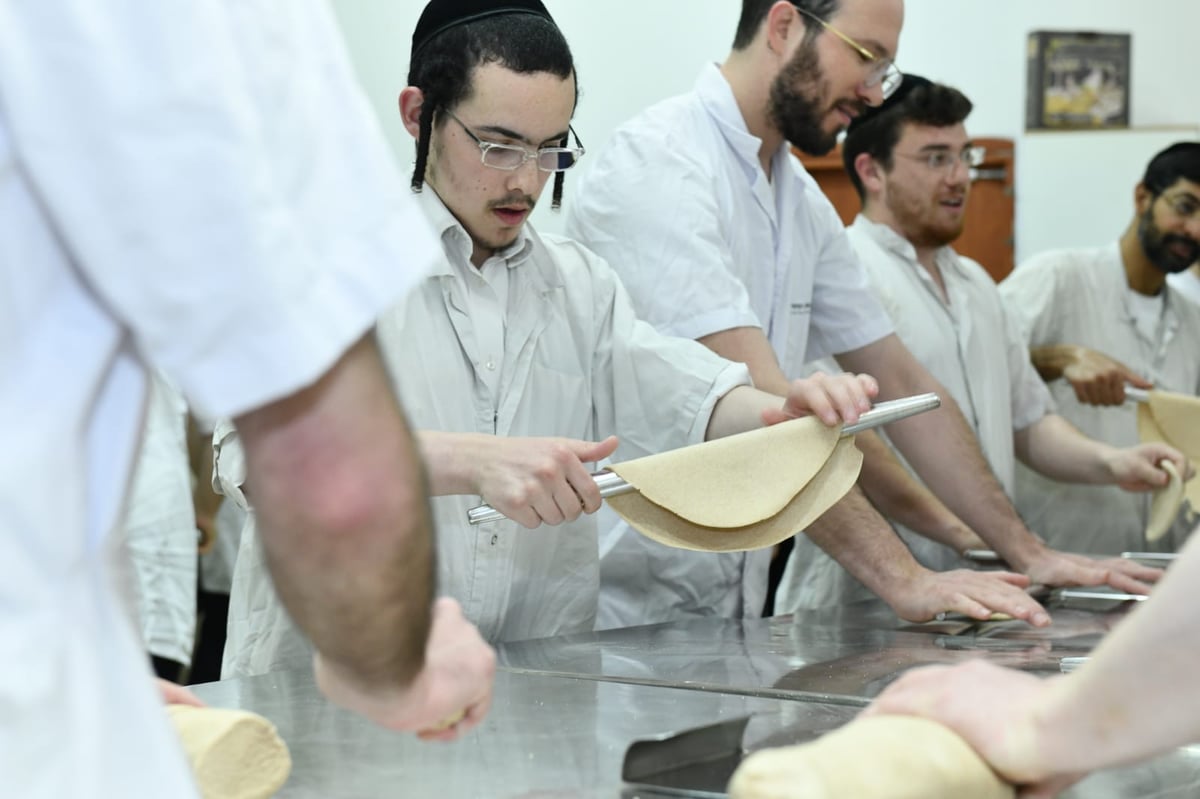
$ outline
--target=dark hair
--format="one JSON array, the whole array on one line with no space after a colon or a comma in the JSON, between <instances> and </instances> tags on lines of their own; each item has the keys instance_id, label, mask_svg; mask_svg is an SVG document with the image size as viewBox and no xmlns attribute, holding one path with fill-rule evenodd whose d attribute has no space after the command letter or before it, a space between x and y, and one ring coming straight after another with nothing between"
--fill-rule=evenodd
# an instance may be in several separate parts
<instances>
[{"instance_id":1,"label":"dark hair","mask_svg":"<svg viewBox=\"0 0 1200 799\"><path fill-rule=\"evenodd\" d=\"M1156 196L1182 178L1200 185L1200 142L1177 142L1155 155L1148 165L1142 180L1143 185Z\"/></svg>"},{"instance_id":2,"label":"dark hair","mask_svg":"<svg viewBox=\"0 0 1200 799\"><path fill-rule=\"evenodd\" d=\"M905 125L910 123L935 127L949 127L963 122L971 113L973 105L968 98L955 88L936 83L924 83L913 88L896 101L887 103L865 120L851 127L844 140L842 154L844 167L861 200L865 200L865 190L855 167L855 162L860 154L866 153L886 168L891 169L893 151L901 136Z\"/></svg>"},{"instance_id":3,"label":"dark hair","mask_svg":"<svg viewBox=\"0 0 1200 799\"><path fill-rule=\"evenodd\" d=\"M445 122L438 112L451 109L472 95L471 77L473 70L480 65L495 63L518 73L547 72L563 79L574 76L575 71L572 54L562 33L553 22L534 14L514 13L492 16L448 29L424 43L410 67L407 83L422 90L424 98L420 116L416 162L411 183L413 191L420 191L423 185L433 125ZM558 208L561 203L563 172L555 174L552 207ZM574 98L578 100L578 83Z\"/></svg>"},{"instance_id":4,"label":"dark hair","mask_svg":"<svg viewBox=\"0 0 1200 799\"><path fill-rule=\"evenodd\" d=\"M733 50L742 50L750 45L771 8L777 0L743 0L742 11L736 31L733 46ZM840 7L841 0L793 0L792 5L805 11L824 21L828 21ZM815 22L805 16L806 28L810 28Z\"/></svg>"}]
</instances>

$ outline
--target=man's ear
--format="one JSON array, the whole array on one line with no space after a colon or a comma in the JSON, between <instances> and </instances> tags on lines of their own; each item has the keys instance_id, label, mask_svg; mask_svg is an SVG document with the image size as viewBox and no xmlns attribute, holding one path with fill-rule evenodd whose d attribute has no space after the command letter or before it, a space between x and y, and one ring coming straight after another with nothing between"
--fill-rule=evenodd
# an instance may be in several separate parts
<instances>
[{"instance_id":1,"label":"man's ear","mask_svg":"<svg viewBox=\"0 0 1200 799\"><path fill-rule=\"evenodd\" d=\"M805 29L804 21L793 5L789 2L777 2L769 9L765 23L766 46L769 51L776 54L787 56L790 52L788 46L789 39L796 41L803 37Z\"/></svg>"},{"instance_id":2,"label":"man's ear","mask_svg":"<svg viewBox=\"0 0 1200 799\"><path fill-rule=\"evenodd\" d=\"M1141 216L1145 214L1155 199L1155 195L1143 183L1139 182L1135 187L1134 195L1135 203L1135 209L1138 216Z\"/></svg>"},{"instance_id":3,"label":"man's ear","mask_svg":"<svg viewBox=\"0 0 1200 799\"><path fill-rule=\"evenodd\" d=\"M877 161L869 154L864 152L855 157L853 166L865 190L868 195L880 193L883 189L883 171Z\"/></svg>"},{"instance_id":4,"label":"man's ear","mask_svg":"<svg viewBox=\"0 0 1200 799\"><path fill-rule=\"evenodd\" d=\"M407 86L400 93L398 103L401 118L405 128L414 139L419 138L420 130L420 117L424 102L423 91L415 86Z\"/></svg>"}]
</instances>

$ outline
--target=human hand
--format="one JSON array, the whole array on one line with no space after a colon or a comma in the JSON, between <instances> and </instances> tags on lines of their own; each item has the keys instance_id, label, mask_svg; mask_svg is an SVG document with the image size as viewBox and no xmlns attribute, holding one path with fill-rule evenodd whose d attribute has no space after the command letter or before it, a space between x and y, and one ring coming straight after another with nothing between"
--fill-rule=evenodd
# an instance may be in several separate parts
<instances>
[{"instance_id":1,"label":"human hand","mask_svg":"<svg viewBox=\"0 0 1200 799\"><path fill-rule=\"evenodd\" d=\"M415 733L424 740L451 741L479 724L487 713L491 703L496 660L494 650L484 642L473 624L466 620L457 601L443 596L434 602L432 625L426 648L424 667L409 686L364 687L344 677L340 670L317 654L314 659L315 677L319 688L332 702L355 712L388 729Z\"/></svg>"},{"instance_id":2,"label":"human hand","mask_svg":"<svg viewBox=\"0 0 1200 799\"><path fill-rule=\"evenodd\" d=\"M792 381L784 405L764 411L762 417L764 424L769 425L808 415L816 415L826 426L856 422L862 413L870 409L872 399L878 394L879 388L874 378L868 375L844 373L833 375L817 372L809 377Z\"/></svg>"},{"instance_id":3,"label":"human hand","mask_svg":"<svg viewBox=\"0 0 1200 799\"><path fill-rule=\"evenodd\" d=\"M160 678L156 678L156 684L165 704L180 704L198 707L205 707L204 703L188 689L182 686Z\"/></svg>"},{"instance_id":4,"label":"human hand","mask_svg":"<svg viewBox=\"0 0 1200 799\"><path fill-rule=\"evenodd\" d=\"M1002 668L978 659L955 666L932 666L908 672L890 686L863 712L863 716L891 714L925 717L943 724L962 738L1004 779L1021 787L1018 795L1024 799L1049 799L1082 778L1080 774L1058 774L1038 739L1037 714L1060 684L1062 677L1041 678L1025 673Z\"/></svg>"},{"instance_id":5,"label":"human hand","mask_svg":"<svg viewBox=\"0 0 1200 799\"><path fill-rule=\"evenodd\" d=\"M1148 443L1137 446L1121 449L1115 449L1106 462L1113 482L1128 491L1149 491L1164 487L1169 481L1168 473L1158 465L1163 461L1169 461L1173 463L1177 471L1185 481L1191 478L1194 473L1187 458L1175 448L1161 443Z\"/></svg>"},{"instance_id":6,"label":"human hand","mask_svg":"<svg viewBox=\"0 0 1200 799\"><path fill-rule=\"evenodd\" d=\"M986 620L994 613L1003 613L1038 627L1050 625L1050 618L1042 606L1023 590L1031 583L1026 576L1006 571L977 571L966 569L938 572L921 569L914 578L899 585L893 596L883 596L885 600L900 617L910 622L926 622L945 612L954 612L979 620Z\"/></svg>"},{"instance_id":7,"label":"human hand","mask_svg":"<svg viewBox=\"0 0 1200 799\"><path fill-rule=\"evenodd\" d=\"M1049 586L1096 586L1107 585L1119 591L1135 594L1148 594L1153 586L1163 575L1162 569L1145 566L1124 558L1111 558L1100 560L1081 555L1046 548L1025 567L1025 573L1034 583Z\"/></svg>"},{"instance_id":8,"label":"human hand","mask_svg":"<svg viewBox=\"0 0 1200 799\"><path fill-rule=\"evenodd\" d=\"M1151 383L1118 361L1102 353L1083 347L1076 347L1073 353L1073 362L1063 369L1063 376L1073 387L1079 402L1094 405L1121 405L1125 400L1125 384L1129 383L1135 387L1145 389L1154 388Z\"/></svg>"},{"instance_id":9,"label":"human hand","mask_svg":"<svg viewBox=\"0 0 1200 799\"><path fill-rule=\"evenodd\" d=\"M602 460L612 454L618 443L617 437L613 436L597 443L565 438L488 437L475 454L473 485L484 501L511 519L530 529L546 524L556 525L575 520L583 513L592 513L599 509L601 502L599 490L584 463Z\"/></svg>"}]
</instances>

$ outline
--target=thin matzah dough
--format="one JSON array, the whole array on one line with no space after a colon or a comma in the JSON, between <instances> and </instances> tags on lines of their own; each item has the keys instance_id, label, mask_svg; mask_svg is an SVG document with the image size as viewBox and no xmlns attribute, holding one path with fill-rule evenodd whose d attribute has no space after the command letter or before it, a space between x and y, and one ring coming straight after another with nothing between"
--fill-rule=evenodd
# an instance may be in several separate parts
<instances>
[{"instance_id":1,"label":"thin matzah dough","mask_svg":"<svg viewBox=\"0 0 1200 799\"><path fill-rule=\"evenodd\" d=\"M265 799L272 796L283 786L291 770L291 760L287 747L277 734L274 726L263 717L246 711L176 705L169 705L167 711L184 747L202 796L206 799Z\"/></svg>"},{"instance_id":2,"label":"thin matzah dough","mask_svg":"<svg viewBox=\"0 0 1200 799\"><path fill-rule=\"evenodd\" d=\"M1138 424L1139 438L1143 443L1162 442L1178 448L1189 460L1194 470L1200 462L1200 398L1162 391L1150 391L1149 403L1140 403L1138 409ZM1200 511L1200 480L1194 479L1184 482L1184 496L1190 503L1194 511Z\"/></svg>"},{"instance_id":3,"label":"thin matzah dough","mask_svg":"<svg viewBox=\"0 0 1200 799\"><path fill-rule=\"evenodd\" d=\"M806 417L614 465L611 469L636 488L646 499L697 525L713 528L739 528L754 524L779 513L824 465L838 441L841 427L828 427L814 417Z\"/></svg>"},{"instance_id":4,"label":"thin matzah dough","mask_svg":"<svg viewBox=\"0 0 1200 799\"><path fill-rule=\"evenodd\" d=\"M739 528L720 528L697 525L658 506L637 492L608 498L609 505L635 529L654 540L672 547L701 551L741 551L771 546L801 531L847 493L856 482L863 458L850 437L838 443L824 465L800 492L794 495L780 512L760 522ZM696 470L706 468L702 462L695 465Z\"/></svg>"},{"instance_id":5,"label":"thin matzah dough","mask_svg":"<svg viewBox=\"0 0 1200 799\"><path fill-rule=\"evenodd\" d=\"M858 720L805 745L763 750L751 755L737 768L729 787L730 799L957 799L1013 799L1015 794L962 739L941 724L917 717L877 716Z\"/></svg>"},{"instance_id":6,"label":"thin matzah dough","mask_svg":"<svg viewBox=\"0 0 1200 799\"><path fill-rule=\"evenodd\" d=\"M1167 532L1178 515L1184 498L1184 483L1176 467L1172 462L1164 460L1160 465L1169 475L1170 480L1167 486L1155 492L1152 501L1149 519L1145 533L1147 541L1153 542L1158 540Z\"/></svg>"}]
</instances>

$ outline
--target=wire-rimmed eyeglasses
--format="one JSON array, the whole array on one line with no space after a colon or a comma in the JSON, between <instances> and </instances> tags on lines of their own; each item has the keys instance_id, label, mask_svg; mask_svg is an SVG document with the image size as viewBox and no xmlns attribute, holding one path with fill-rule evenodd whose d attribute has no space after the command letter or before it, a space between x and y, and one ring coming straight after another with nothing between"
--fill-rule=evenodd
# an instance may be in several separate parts
<instances>
[{"instance_id":1,"label":"wire-rimmed eyeglasses","mask_svg":"<svg viewBox=\"0 0 1200 799\"><path fill-rule=\"evenodd\" d=\"M797 11L815 21L858 53L864 64L871 66L862 84L869 89L878 85L885 100L897 91L903 80L903 75L891 59L881 57L811 12L793 3Z\"/></svg>"},{"instance_id":2,"label":"wire-rimmed eyeglasses","mask_svg":"<svg viewBox=\"0 0 1200 799\"><path fill-rule=\"evenodd\" d=\"M481 152L481 162L486 166L500 170L511 171L519 169L529 160L534 160L539 170L547 172L563 172L575 166L586 152L573 128L569 126L569 133L574 136L578 147L542 147L532 151L520 145L501 144L482 140L464 123L453 114L446 110L447 116L454 120L479 147Z\"/></svg>"},{"instance_id":3,"label":"wire-rimmed eyeglasses","mask_svg":"<svg viewBox=\"0 0 1200 799\"><path fill-rule=\"evenodd\" d=\"M935 149L913 154L896 152L892 154L924 163L927 168L933 171L950 171L957 165L961 164L969 169L980 166L986 158L986 148L982 146L966 146L958 154L948 149Z\"/></svg>"}]
</instances>

